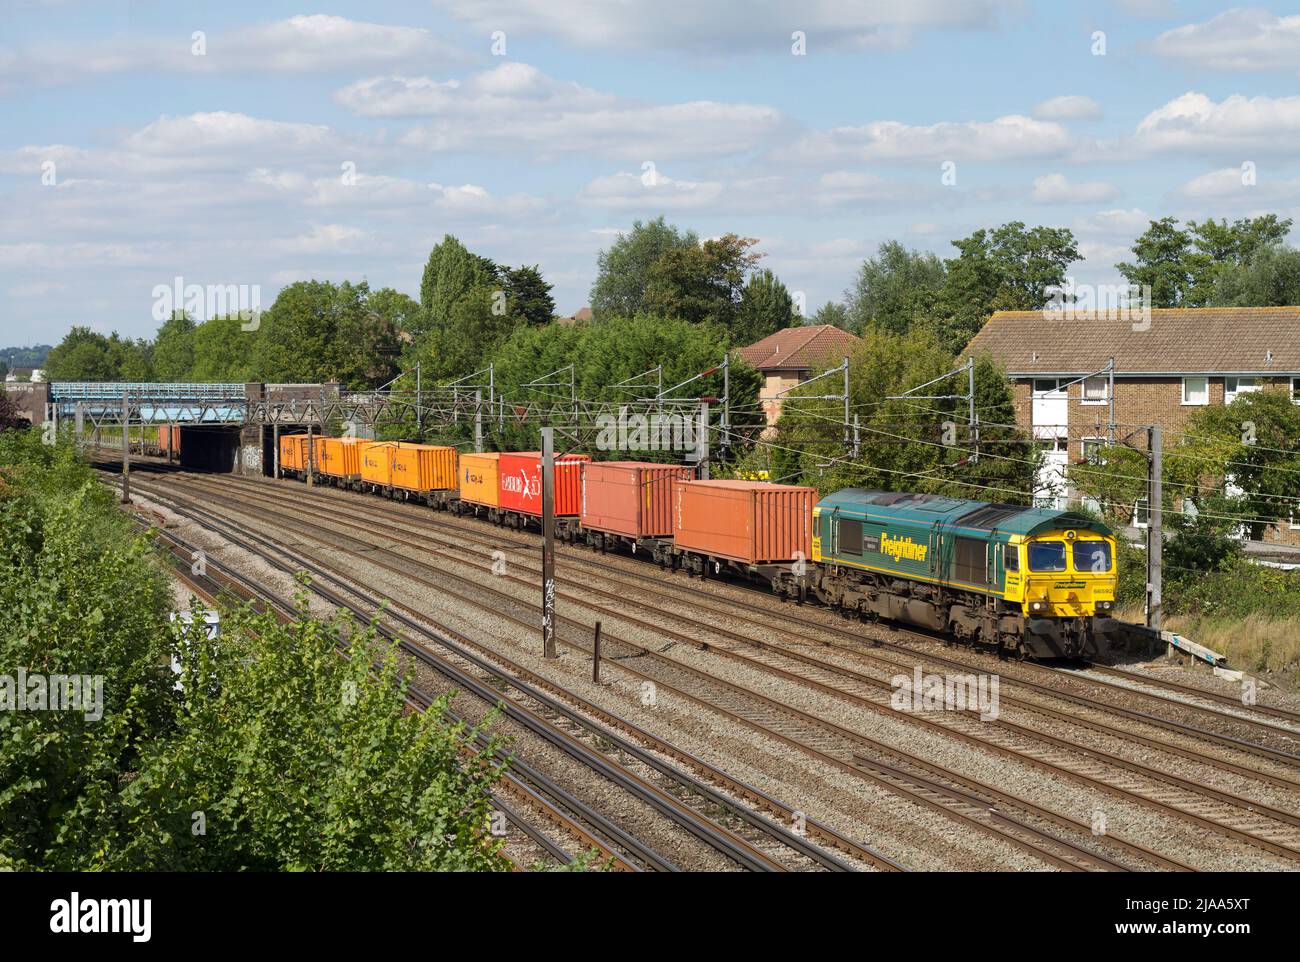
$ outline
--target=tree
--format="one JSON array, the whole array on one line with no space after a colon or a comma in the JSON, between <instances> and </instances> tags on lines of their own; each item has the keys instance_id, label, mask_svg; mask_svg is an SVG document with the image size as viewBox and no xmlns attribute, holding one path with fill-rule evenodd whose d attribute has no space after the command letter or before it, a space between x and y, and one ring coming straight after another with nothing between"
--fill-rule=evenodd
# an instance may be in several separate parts
<instances>
[{"instance_id":1,"label":"tree","mask_svg":"<svg viewBox=\"0 0 1300 962\"><path fill-rule=\"evenodd\" d=\"M914 325L924 329L943 347L954 354L960 351L995 310L1039 310L1047 304L1050 290L1063 286L1068 266L1081 258L1071 230L1038 226L1027 230L1022 222L1010 222L990 231L981 229L966 238L952 241L960 255L945 262L946 278L927 319Z\"/></svg>"},{"instance_id":2,"label":"tree","mask_svg":"<svg viewBox=\"0 0 1300 962\"><path fill-rule=\"evenodd\" d=\"M193 333L197 325L185 312L179 310L158 329L153 348L153 362L156 375L160 380L168 382L189 381L194 363Z\"/></svg>"},{"instance_id":3,"label":"tree","mask_svg":"<svg viewBox=\"0 0 1300 962\"><path fill-rule=\"evenodd\" d=\"M956 369L958 361L929 335L917 329L902 335L869 326L850 355L850 404L859 419L861 450L856 458L845 453L842 401L816 399L827 391L821 382L788 393L777 428L771 471L773 478L798 479L823 491L854 487L944 494L961 498L1029 503L1037 461L1032 444L1015 429L998 426L1015 423L1011 389L1003 371L988 358L976 358L976 406L981 412L981 457L974 461L964 401L915 401L895 397Z\"/></svg>"},{"instance_id":4,"label":"tree","mask_svg":"<svg viewBox=\"0 0 1300 962\"><path fill-rule=\"evenodd\" d=\"M729 328L734 321L747 273L763 255L750 249L758 243L756 238L743 238L731 233L708 240L695 247L670 249L649 268L643 303L647 312L666 317L675 317L694 322L712 321Z\"/></svg>"},{"instance_id":5,"label":"tree","mask_svg":"<svg viewBox=\"0 0 1300 962\"><path fill-rule=\"evenodd\" d=\"M1188 221L1186 229L1179 228L1174 217L1166 217L1153 222L1133 246L1135 262L1117 264L1116 268L1132 284L1151 289L1151 307L1201 307L1216 301L1217 280L1223 273L1237 271L1248 266L1257 253L1273 248L1285 238L1292 224L1290 219L1280 220L1274 213L1257 217L1240 219L1230 224L1225 220Z\"/></svg>"},{"instance_id":6,"label":"tree","mask_svg":"<svg viewBox=\"0 0 1300 962\"><path fill-rule=\"evenodd\" d=\"M551 295L552 285L545 281L536 265L504 270L503 277L507 310L515 317L530 325L543 325L551 322L555 314L555 303Z\"/></svg>"},{"instance_id":7,"label":"tree","mask_svg":"<svg viewBox=\"0 0 1300 962\"><path fill-rule=\"evenodd\" d=\"M651 268L668 251L696 248L700 241L693 231L681 232L661 216L647 223L635 221L627 234L621 236L606 250L602 250L598 257L598 273L591 289L589 298L595 320L602 320L608 317L633 317L645 310L645 295Z\"/></svg>"},{"instance_id":8,"label":"tree","mask_svg":"<svg viewBox=\"0 0 1300 962\"><path fill-rule=\"evenodd\" d=\"M188 378L196 382L229 383L256 380L254 356L258 332L243 330L247 322L234 315L211 318L196 325L190 337L192 349L192 365Z\"/></svg>"},{"instance_id":9,"label":"tree","mask_svg":"<svg viewBox=\"0 0 1300 962\"><path fill-rule=\"evenodd\" d=\"M301 597L297 621L287 624L244 608L222 611L222 634L215 643L168 620L174 593L150 549L66 436L51 446L35 431L0 433L0 665L25 667L32 676L89 676L88 698L61 710L0 710L0 870L493 870L507 868L487 830L491 787L501 766L498 740L478 750L473 731L450 722L445 697L424 713L406 712L403 674L392 647L361 626L312 620ZM174 655L182 666L180 690L168 665ZM349 660L337 651L343 641L356 646Z\"/></svg>"},{"instance_id":10,"label":"tree","mask_svg":"<svg viewBox=\"0 0 1300 962\"><path fill-rule=\"evenodd\" d=\"M452 305L445 325L436 330L427 332L417 340L405 358L406 369L412 369L417 361L421 362L423 372L435 380L453 380L470 374L486 365L491 354L521 321L508 311L501 291L492 286L479 286L469 291Z\"/></svg>"},{"instance_id":11,"label":"tree","mask_svg":"<svg viewBox=\"0 0 1300 962\"><path fill-rule=\"evenodd\" d=\"M844 304L828 300L814 315L809 323L816 325L829 325L845 330L853 330L848 307Z\"/></svg>"},{"instance_id":12,"label":"tree","mask_svg":"<svg viewBox=\"0 0 1300 962\"><path fill-rule=\"evenodd\" d=\"M436 328L445 325L449 319L453 305L475 287L494 284L498 276L498 269L493 261L471 253L457 238L449 234L430 252L423 274L420 291L420 304L424 315L423 326Z\"/></svg>"},{"instance_id":13,"label":"tree","mask_svg":"<svg viewBox=\"0 0 1300 962\"><path fill-rule=\"evenodd\" d=\"M271 308L262 314L256 341L255 366L260 380L318 382L335 381L353 388L376 387L396 376L399 349L395 323L371 308L368 283L359 284L312 281L293 283L280 292ZM385 307L394 307L395 299L386 296Z\"/></svg>"},{"instance_id":14,"label":"tree","mask_svg":"<svg viewBox=\"0 0 1300 962\"><path fill-rule=\"evenodd\" d=\"M846 292L850 330L859 331L872 324L894 333L904 333L922 319L932 314L946 276L945 264L933 253L909 250L897 241L886 241L880 245L877 256L864 261L860 268L853 290Z\"/></svg>"},{"instance_id":15,"label":"tree","mask_svg":"<svg viewBox=\"0 0 1300 962\"><path fill-rule=\"evenodd\" d=\"M30 421L20 410L17 405L9 395L0 388L0 432L5 431L30 427Z\"/></svg>"},{"instance_id":16,"label":"tree","mask_svg":"<svg viewBox=\"0 0 1300 962\"><path fill-rule=\"evenodd\" d=\"M1300 250L1279 245L1256 250L1247 263L1228 265L1216 275L1209 303L1214 306L1300 306Z\"/></svg>"},{"instance_id":17,"label":"tree","mask_svg":"<svg viewBox=\"0 0 1300 962\"><path fill-rule=\"evenodd\" d=\"M84 326L73 326L60 343L49 351L45 368L47 380L55 381L111 381L116 379L118 373L110 356L108 338Z\"/></svg>"},{"instance_id":18,"label":"tree","mask_svg":"<svg viewBox=\"0 0 1300 962\"><path fill-rule=\"evenodd\" d=\"M798 325L801 319L795 311L793 299L786 288L771 270L762 270L751 274L742 292L731 331L732 343L741 346L752 344L783 328Z\"/></svg>"}]
</instances>

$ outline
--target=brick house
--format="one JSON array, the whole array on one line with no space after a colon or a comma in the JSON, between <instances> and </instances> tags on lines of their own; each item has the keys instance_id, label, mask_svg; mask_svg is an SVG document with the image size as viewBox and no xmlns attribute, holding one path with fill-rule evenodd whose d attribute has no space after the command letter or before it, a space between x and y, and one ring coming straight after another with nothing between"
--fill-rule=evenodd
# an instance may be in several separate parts
<instances>
[{"instance_id":1,"label":"brick house","mask_svg":"<svg viewBox=\"0 0 1300 962\"><path fill-rule=\"evenodd\" d=\"M736 354L764 375L764 384L760 392L760 398L768 426L774 425L780 416L782 402L781 393L837 364L861 343L861 338L831 325L816 325L785 328L751 345L736 350Z\"/></svg>"},{"instance_id":2,"label":"brick house","mask_svg":"<svg viewBox=\"0 0 1300 962\"><path fill-rule=\"evenodd\" d=\"M1128 437L1138 425L1157 424L1163 429L1166 450L1176 443L1193 413L1208 405L1229 403L1240 394L1267 389L1284 390L1300 404L1300 307L1153 309L1148 318L1092 312L1064 317L1037 311L996 312L969 344L966 353L990 355L1003 366L1012 382L1017 423L1034 436L1046 459L1039 488L1044 499L1065 502L1077 495L1063 484L1062 471L1069 464L1083 459L1110 437L1111 400L1108 394L1109 375L1101 372L1114 359L1114 417L1117 438ZM1300 516L1291 524L1267 531L1265 540L1300 546ZM1128 440L1144 448L1146 432L1138 432ZM1144 525L1141 505L1133 523Z\"/></svg>"}]
</instances>

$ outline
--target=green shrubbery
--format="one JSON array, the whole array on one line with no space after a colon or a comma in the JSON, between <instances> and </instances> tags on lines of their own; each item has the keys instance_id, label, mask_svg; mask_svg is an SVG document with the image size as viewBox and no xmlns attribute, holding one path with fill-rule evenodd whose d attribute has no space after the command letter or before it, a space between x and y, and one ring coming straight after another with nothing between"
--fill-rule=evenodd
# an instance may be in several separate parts
<instances>
[{"instance_id":1,"label":"green shrubbery","mask_svg":"<svg viewBox=\"0 0 1300 962\"><path fill-rule=\"evenodd\" d=\"M101 675L102 717L92 711L16 710L12 703L0 713L0 868L73 870L100 869L500 869L507 865L487 832L494 754L463 752L474 734L445 723L443 701L426 714L407 714L392 649L366 630L304 618L289 626L245 610L226 613L220 640L188 647L168 617L172 592L144 537L137 535L67 440L44 446L39 431L0 433L0 676ZM378 660L340 658L335 647L348 634ZM168 661L186 651L180 691Z\"/></svg>"}]
</instances>

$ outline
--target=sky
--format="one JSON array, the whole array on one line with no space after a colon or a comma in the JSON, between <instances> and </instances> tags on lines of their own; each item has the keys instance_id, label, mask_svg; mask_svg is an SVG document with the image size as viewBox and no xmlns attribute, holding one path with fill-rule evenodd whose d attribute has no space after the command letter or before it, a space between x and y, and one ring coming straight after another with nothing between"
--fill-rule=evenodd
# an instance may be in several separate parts
<instances>
[{"instance_id":1,"label":"sky","mask_svg":"<svg viewBox=\"0 0 1300 962\"><path fill-rule=\"evenodd\" d=\"M1075 3L986 0L653 0L463 0L336 2L105 0L0 0L0 344L57 343L73 323L141 338L155 333L160 285L242 285L268 307L281 287L300 279L363 280L416 295L428 250L448 232L499 264L539 264L564 315L586 305L599 253L636 221L660 216L703 236L748 235L809 314L850 287L858 267L886 239L952 257L951 240L1013 220L1073 229L1083 258L1069 270L1077 285L1122 283L1114 267L1153 217L1234 218L1269 212L1300 218L1300 8L1144 0Z\"/></svg>"}]
</instances>

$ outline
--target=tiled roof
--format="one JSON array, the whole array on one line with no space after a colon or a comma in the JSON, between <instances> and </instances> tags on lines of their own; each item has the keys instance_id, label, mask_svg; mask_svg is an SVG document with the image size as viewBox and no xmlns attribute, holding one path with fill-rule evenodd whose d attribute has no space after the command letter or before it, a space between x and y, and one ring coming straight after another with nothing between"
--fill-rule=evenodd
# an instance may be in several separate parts
<instances>
[{"instance_id":1,"label":"tiled roof","mask_svg":"<svg viewBox=\"0 0 1300 962\"><path fill-rule=\"evenodd\" d=\"M967 347L967 353L993 355L1011 375L1038 374L1086 374L1102 369L1113 355L1119 374L1300 374L1300 307L1267 308L1189 308L1150 310L1149 322L1140 315L1121 316L1092 312L1070 317L1035 311L996 311Z\"/></svg>"},{"instance_id":2,"label":"tiled roof","mask_svg":"<svg viewBox=\"0 0 1300 962\"><path fill-rule=\"evenodd\" d=\"M748 363L759 370L811 370L845 355L861 340L857 336L830 325L787 327L752 345L738 349L737 353Z\"/></svg>"}]
</instances>

